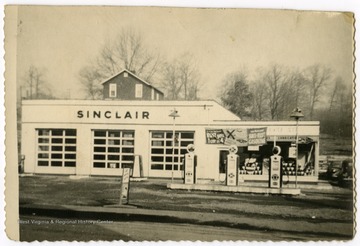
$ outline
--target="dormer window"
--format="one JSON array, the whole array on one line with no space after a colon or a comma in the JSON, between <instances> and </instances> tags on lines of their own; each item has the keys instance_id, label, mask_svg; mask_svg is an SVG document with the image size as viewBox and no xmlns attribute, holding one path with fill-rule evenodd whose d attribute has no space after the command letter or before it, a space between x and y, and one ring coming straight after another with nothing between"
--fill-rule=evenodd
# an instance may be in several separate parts
<instances>
[{"instance_id":1,"label":"dormer window","mask_svg":"<svg viewBox=\"0 0 360 246\"><path fill-rule=\"evenodd\" d=\"M116 84L112 83L114 84L110 84L109 87L109 97L114 98L117 96Z\"/></svg>"}]
</instances>

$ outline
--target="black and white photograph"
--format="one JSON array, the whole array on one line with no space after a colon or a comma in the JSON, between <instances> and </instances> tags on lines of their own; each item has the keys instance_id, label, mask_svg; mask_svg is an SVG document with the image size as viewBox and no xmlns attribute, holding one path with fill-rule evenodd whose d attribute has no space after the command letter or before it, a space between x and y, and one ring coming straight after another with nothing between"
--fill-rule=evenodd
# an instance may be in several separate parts
<instances>
[{"instance_id":1,"label":"black and white photograph","mask_svg":"<svg viewBox=\"0 0 360 246\"><path fill-rule=\"evenodd\" d=\"M272 9L147 6L83 6L9 5L5 9L5 28L6 184L5 198L15 200L18 207L7 206L6 234L14 240L23 242L44 241L137 241L189 241L194 242L231 241L272 242L289 241L307 242L340 241L351 242L355 236L355 128L354 119L355 97L355 15L351 12Z\"/></svg>"}]
</instances>

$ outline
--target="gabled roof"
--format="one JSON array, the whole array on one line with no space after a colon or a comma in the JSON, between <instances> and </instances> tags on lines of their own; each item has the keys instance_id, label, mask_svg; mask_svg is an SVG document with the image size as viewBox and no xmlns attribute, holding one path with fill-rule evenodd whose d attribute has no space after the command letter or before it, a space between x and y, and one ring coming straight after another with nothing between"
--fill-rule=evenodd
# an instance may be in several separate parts
<instances>
[{"instance_id":1,"label":"gabled roof","mask_svg":"<svg viewBox=\"0 0 360 246\"><path fill-rule=\"evenodd\" d=\"M152 88L153 88L159 92L163 94L164 94L164 93L152 85L148 82L142 79L133 73L126 69L124 69L122 70L118 73L108 78L101 82L101 85L106 84L104 83L110 82L108 81L116 77L125 72L126 72L138 80L146 85L151 87Z\"/></svg>"}]
</instances>

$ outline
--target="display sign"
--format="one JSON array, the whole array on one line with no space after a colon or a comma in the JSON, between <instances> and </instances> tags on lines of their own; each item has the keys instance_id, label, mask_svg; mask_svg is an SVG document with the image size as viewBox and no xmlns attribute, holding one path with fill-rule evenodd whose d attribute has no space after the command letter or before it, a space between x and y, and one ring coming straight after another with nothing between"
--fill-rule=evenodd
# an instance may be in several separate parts
<instances>
[{"instance_id":1,"label":"display sign","mask_svg":"<svg viewBox=\"0 0 360 246\"><path fill-rule=\"evenodd\" d=\"M249 146L254 145L262 145L266 144L266 128L256 128L252 129L248 129L248 144Z\"/></svg>"},{"instance_id":2,"label":"display sign","mask_svg":"<svg viewBox=\"0 0 360 246\"><path fill-rule=\"evenodd\" d=\"M121 183L120 203L120 205L128 204L129 202L129 191L130 185L129 187L130 179L130 168L123 168L123 171Z\"/></svg>"},{"instance_id":3,"label":"display sign","mask_svg":"<svg viewBox=\"0 0 360 246\"><path fill-rule=\"evenodd\" d=\"M290 146L289 151L288 157L291 158L296 158L296 154L297 150L296 152L296 147L291 147Z\"/></svg>"}]
</instances>

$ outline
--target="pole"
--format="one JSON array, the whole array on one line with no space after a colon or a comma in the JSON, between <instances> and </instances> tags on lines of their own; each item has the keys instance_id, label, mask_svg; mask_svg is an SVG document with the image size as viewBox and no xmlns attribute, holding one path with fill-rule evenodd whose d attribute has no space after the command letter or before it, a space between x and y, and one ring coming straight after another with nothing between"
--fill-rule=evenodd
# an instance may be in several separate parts
<instances>
[{"instance_id":1,"label":"pole","mask_svg":"<svg viewBox=\"0 0 360 246\"><path fill-rule=\"evenodd\" d=\"M175 144L175 117L173 117L173 126L172 141L172 170L171 183L173 183L173 179L174 167L174 160Z\"/></svg>"},{"instance_id":2,"label":"pole","mask_svg":"<svg viewBox=\"0 0 360 246\"><path fill-rule=\"evenodd\" d=\"M295 188L297 188L297 180L298 164L298 120L299 120L297 117L296 122L296 158L295 162L296 160L295 165Z\"/></svg>"}]
</instances>

